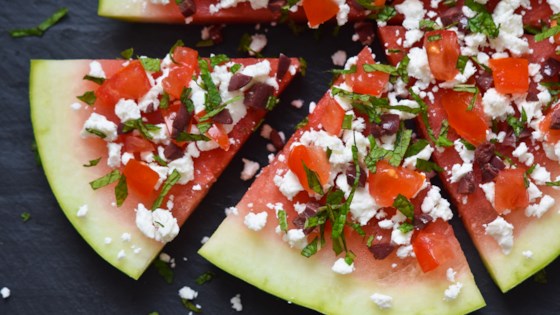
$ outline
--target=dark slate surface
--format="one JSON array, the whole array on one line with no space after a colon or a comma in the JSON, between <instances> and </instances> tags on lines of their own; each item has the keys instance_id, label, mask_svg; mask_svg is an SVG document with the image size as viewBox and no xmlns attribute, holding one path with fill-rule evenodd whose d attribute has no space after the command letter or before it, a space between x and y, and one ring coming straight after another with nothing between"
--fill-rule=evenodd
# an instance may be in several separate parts
<instances>
[{"instance_id":1,"label":"dark slate surface","mask_svg":"<svg viewBox=\"0 0 560 315\"><path fill-rule=\"evenodd\" d=\"M128 24L96 17L96 1L21 0L17 1L2 1L0 12L0 169L0 287L7 286L12 290L12 297L0 301L0 314L147 314L153 310L163 314L187 314L176 293L185 284L200 292L196 302L202 305L205 314L234 314L229 301L236 294L241 293L244 314L312 314L314 313L269 295L219 270L196 254L202 238L210 235L224 217L223 209L237 202L249 185L239 179L243 156L266 164L265 141L256 135L252 137L184 227L176 240L165 248L165 252L176 258L175 282L167 285L152 267L139 281L132 280L106 263L79 237L60 210L40 167L36 165L30 148L33 141L32 129L29 117L28 86L29 60L33 58L113 58L123 49L134 46L140 55L162 56L177 39L181 38L189 45L194 45L200 38L200 27ZM269 117L266 122L290 135L295 124L306 115L306 109L297 110L288 105L292 99L301 98L308 102L319 99L327 87L330 77L325 71L332 67L330 55L339 49L344 49L351 55L359 52L360 46L350 41L352 30L344 27L338 37L332 37L330 28L324 30L318 40L311 31L294 38L286 27L275 27L268 30L269 45L264 54L274 56L281 52L294 56L304 56L309 62L308 77L295 81L285 94L283 103ZM455 217L453 224L479 285L489 305L476 314L560 314L560 260L548 266L548 284L538 284L532 278L507 294L501 294L490 278L459 220ZM10 39L7 29L34 26L62 6L70 7L69 17L39 38ZM202 50L202 56L214 52L240 56L236 49L239 38L244 32L255 32L252 26L227 27L225 43L214 48ZM201 286L195 284L194 279L207 270L217 274L213 281ZM31 212L32 219L24 224L20 218L22 212Z\"/></svg>"}]
</instances>

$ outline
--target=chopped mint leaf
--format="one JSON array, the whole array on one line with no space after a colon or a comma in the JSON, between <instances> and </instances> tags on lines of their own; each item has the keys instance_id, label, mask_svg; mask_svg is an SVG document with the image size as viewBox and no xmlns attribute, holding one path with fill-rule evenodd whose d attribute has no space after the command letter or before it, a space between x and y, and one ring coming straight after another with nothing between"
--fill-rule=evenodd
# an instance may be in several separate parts
<instances>
[{"instance_id":1,"label":"chopped mint leaf","mask_svg":"<svg viewBox=\"0 0 560 315\"><path fill-rule=\"evenodd\" d=\"M318 237L316 236L309 244L302 249L301 254L303 256L308 258L312 256L317 253L318 247Z\"/></svg>"},{"instance_id":2,"label":"chopped mint leaf","mask_svg":"<svg viewBox=\"0 0 560 315\"><path fill-rule=\"evenodd\" d=\"M183 105L186 106L187 110L189 113L193 113L194 111L194 104L190 98L192 90L193 89L184 87L181 93L180 100Z\"/></svg>"},{"instance_id":3,"label":"chopped mint leaf","mask_svg":"<svg viewBox=\"0 0 560 315\"><path fill-rule=\"evenodd\" d=\"M210 122L201 122L196 125L198 129L201 134L205 133L212 127L212 123Z\"/></svg>"},{"instance_id":4,"label":"chopped mint leaf","mask_svg":"<svg viewBox=\"0 0 560 315\"><path fill-rule=\"evenodd\" d=\"M155 58L149 58L145 57L143 58L139 58L140 61L145 70L149 72L159 72L161 69L161 62L159 59Z\"/></svg>"},{"instance_id":5,"label":"chopped mint leaf","mask_svg":"<svg viewBox=\"0 0 560 315\"><path fill-rule=\"evenodd\" d=\"M120 53L120 54L123 58L127 60L131 59L134 54L134 49L132 48L128 48Z\"/></svg>"},{"instance_id":6,"label":"chopped mint leaf","mask_svg":"<svg viewBox=\"0 0 560 315\"><path fill-rule=\"evenodd\" d=\"M369 138L370 144L370 151L366 157L365 159L365 163L367 167L372 173L376 173L376 166L379 161L385 158L385 157L391 152L379 146L378 146L376 141L371 135L367 138Z\"/></svg>"},{"instance_id":7,"label":"chopped mint leaf","mask_svg":"<svg viewBox=\"0 0 560 315\"><path fill-rule=\"evenodd\" d=\"M463 144L466 149L472 151L476 149L476 147L472 144L466 140L461 138L461 139L458 140Z\"/></svg>"},{"instance_id":8,"label":"chopped mint leaf","mask_svg":"<svg viewBox=\"0 0 560 315\"><path fill-rule=\"evenodd\" d=\"M408 65L410 61L409 55L405 55L401 61L399 63L397 67L396 75L401 78L401 79L404 83L408 83L409 82L408 69Z\"/></svg>"},{"instance_id":9,"label":"chopped mint leaf","mask_svg":"<svg viewBox=\"0 0 560 315\"><path fill-rule=\"evenodd\" d=\"M406 129L402 126L401 129L397 135L397 137L394 150L390 152L389 157L389 162L391 165L396 167L400 165L410 143L412 135L412 130Z\"/></svg>"},{"instance_id":10,"label":"chopped mint leaf","mask_svg":"<svg viewBox=\"0 0 560 315\"><path fill-rule=\"evenodd\" d=\"M437 139L436 140L436 145L440 147L449 147L453 146L453 142L449 139L447 137L448 130L449 126L448 122L446 119L441 122L441 126L439 135Z\"/></svg>"},{"instance_id":11,"label":"chopped mint leaf","mask_svg":"<svg viewBox=\"0 0 560 315\"><path fill-rule=\"evenodd\" d=\"M153 139L151 132L156 132L160 130L160 127L159 127L155 125L144 123L140 117L139 119L126 121L123 125L123 133L127 133L135 129L137 129L143 137L149 140Z\"/></svg>"},{"instance_id":12,"label":"chopped mint leaf","mask_svg":"<svg viewBox=\"0 0 560 315\"><path fill-rule=\"evenodd\" d=\"M85 131L89 133L99 137L103 139L106 138L106 134L101 131L98 130L93 128L86 128Z\"/></svg>"},{"instance_id":13,"label":"chopped mint leaf","mask_svg":"<svg viewBox=\"0 0 560 315\"><path fill-rule=\"evenodd\" d=\"M328 70L332 73L336 75L340 75L351 74L356 73L357 69L356 65L352 65L349 69L334 69Z\"/></svg>"},{"instance_id":14,"label":"chopped mint leaf","mask_svg":"<svg viewBox=\"0 0 560 315\"><path fill-rule=\"evenodd\" d=\"M12 38L18 38L30 36L41 36L51 27L60 21L64 17L66 16L69 10L64 7L55 12L55 13L48 18L36 27L25 29L14 29L9 32Z\"/></svg>"},{"instance_id":15,"label":"chopped mint leaf","mask_svg":"<svg viewBox=\"0 0 560 315\"><path fill-rule=\"evenodd\" d=\"M353 117L352 115L345 115L342 124L342 129L346 130L350 130L352 129L352 125Z\"/></svg>"},{"instance_id":16,"label":"chopped mint leaf","mask_svg":"<svg viewBox=\"0 0 560 315\"><path fill-rule=\"evenodd\" d=\"M556 35L560 33L560 25L558 25L550 28L535 35L534 39L536 43L537 42L542 41L548 38Z\"/></svg>"},{"instance_id":17,"label":"chopped mint leaf","mask_svg":"<svg viewBox=\"0 0 560 315\"><path fill-rule=\"evenodd\" d=\"M473 94L467 108L468 111L471 111L474 107L476 100L477 97L479 93L479 90L477 86L473 84L459 84L454 87L453 86L453 91L460 92L465 92Z\"/></svg>"},{"instance_id":18,"label":"chopped mint leaf","mask_svg":"<svg viewBox=\"0 0 560 315\"><path fill-rule=\"evenodd\" d=\"M279 102L279 100L276 96L272 95L268 98L265 108L267 109L265 110L271 111L274 109Z\"/></svg>"},{"instance_id":19,"label":"chopped mint leaf","mask_svg":"<svg viewBox=\"0 0 560 315\"><path fill-rule=\"evenodd\" d=\"M279 224L281 231L286 232L287 232L288 228L287 216L285 211L283 210L279 210L277 213L277 219L278 217Z\"/></svg>"},{"instance_id":20,"label":"chopped mint leaf","mask_svg":"<svg viewBox=\"0 0 560 315\"><path fill-rule=\"evenodd\" d=\"M201 313L202 311L200 308L195 305L192 301L184 299L181 299L183 306L189 310L190 311L196 313Z\"/></svg>"},{"instance_id":21,"label":"chopped mint leaf","mask_svg":"<svg viewBox=\"0 0 560 315\"><path fill-rule=\"evenodd\" d=\"M231 59L226 55L224 54L219 54L210 57L210 63L211 67L214 67L227 62Z\"/></svg>"},{"instance_id":22,"label":"chopped mint leaf","mask_svg":"<svg viewBox=\"0 0 560 315\"><path fill-rule=\"evenodd\" d=\"M167 109L169 107L169 103L170 99L169 94L165 92L164 91L160 100L159 108L162 109Z\"/></svg>"},{"instance_id":23,"label":"chopped mint leaf","mask_svg":"<svg viewBox=\"0 0 560 315\"><path fill-rule=\"evenodd\" d=\"M444 170L440 166L433 162L426 160L422 159L418 159L417 158L415 167L419 170L428 173L433 171L437 172L441 172Z\"/></svg>"},{"instance_id":24,"label":"chopped mint leaf","mask_svg":"<svg viewBox=\"0 0 560 315\"><path fill-rule=\"evenodd\" d=\"M525 123L521 120L523 119L518 119L514 116L513 115L509 115L506 120L509 126L510 125L511 126L513 130L515 135L518 136L522 133L525 128Z\"/></svg>"},{"instance_id":25,"label":"chopped mint leaf","mask_svg":"<svg viewBox=\"0 0 560 315\"><path fill-rule=\"evenodd\" d=\"M364 237L365 237L366 233L365 232L361 227L359 223L349 223L348 225L361 236Z\"/></svg>"},{"instance_id":26,"label":"chopped mint leaf","mask_svg":"<svg viewBox=\"0 0 560 315\"><path fill-rule=\"evenodd\" d=\"M175 140L179 142L188 141L186 142L201 141L209 141L210 139L206 136L202 134L193 134L184 132L180 132L176 139Z\"/></svg>"},{"instance_id":27,"label":"chopped mint leaf","mask_svg":"<svg viewBox=\"0 0 560 315\"><path fill-rule=\"evenodd\" d=\"M156 162L161 166L167 166L168 164L167 162L163 160L161 156L158 155L160 154L154 154L153 157Z\"/></svg>"},{"instance_id":28,"label":"chopped mint leaf","mask_svg":"<svg viewBox=\"0 0 560 315\"><path fill-rule=\"evenodd\" d=\"M229 71L234 74L238 72L240 70L241 66L242 65L237 63L235 64L234 65L230 67Z\"/></svg>"},{"instance_id":29,"label":"chopped mint leaf","mask_svg":"<svg viewBox=\"0 0 560 315\"><path fill-rule=\"evenodd\" d=\"M173 283L174 273L172 269L170 268L169 264L165 262L158 258L154 260L153 265L156 269L158 271L159 275L163 277L164 281L169 284Z\"/></svg>"},{"instance_id":30,"label":"chopped mint leaf","mask_svg":"<svg viewBox=\"0 0 560 315\"><path fill-rule=\"evenodd\" d=\"M414 216L414 207L412 203L406 197L401 194L399 194L395 199L393 203L393 207L397 209L408 218L408 219L413 220Z\"/></svg>"},{"instance_id":31,"label":"chopped mint leaf","mask_svg":"<svg viewBox=\"0 0 560 315\"><path fill-rule=\"evenodd\" d=\"M105 80L105 78L96 77L88 75L86 75L82 78L85 80L87 80L95 83L101 85Z\"/></svg>"},{"instance_id":32,"label":"chopped mint leaf","mask_svg":"<svg viewBox=\"0 0 560 315\"><path fill-rule=\"evenodd\" d=\"M421 30L425 30L430 31L439 29L441 27L435 22L430 20L424 19L419 22L419 27Z\"/></svg>"},{"instance_id":33,"label":"chopped mint leaf","mask_svg":"<svg viewBox=\"0 0 560 315\"><path fill-rule=\"evenodd\" d=\"M175 169L174 169L170 175L168 177L164 183L159 195L158 196L154 202L151 209L155 210L160 207L165 197L169 192L174 185L178 182L181 177L180 173Z\"/></svg>"},{"instance_id":34,"label":"chopped mint leaf","mask_svg":"<svg viewBox=\"0 0 560 315\"><path fill-rule=\"evenodd\" d=\"M404 156L404 158L405 158L416 155L417 154L422 151L425 147L429 145L428 141L424 139L420 139L418 140L409 146Z\"/></svg>"},{"instance_id":35,"label":"chopped mint leaf","mask_svg":"<svg viewBox=\"0 0 560 315\"><path fill-rule=\"evenodd\" d=\"M400 53L403 52L399 49L389 49L386 51L390 54Z\"/></svg>"},{"instance_id":36,"label":"chopped mint leaf","mask_svg":"<svg viewBox=\"0 0 560 315\"><path fill-rule=\"evenodd\" d=\"M480 33L484 34L490 38L496 38L499 34L499 28L492 19L492 15L489 13L484 5L479 3L474 0L466 0L465 3L466 7L478 13L472 18L469 17L467 27L473 32Z\"/></svg>"},{"instance_id":37,"label":"chopped mint leaf","mask_svg":"<svg viewBox=\"0 0 560 315\"><path fill-rule=\"evenodd\" d=\"M415 227L411 224L407 222L403 222L398 228L402 233L407 233L413 230L414 228Z\"/></svg>"},{"instance_id":38,"label":"chopped mint leaf","mask_svg":"<svg viewBox=\"0 0 560 315\"><path fill-rule=\"evenodd\" d=\"M250 46L252 42L252 37L249 33L244 33L241 38L240 41L238 48L239 51L251 54L257 57L257 58L261 58L264 56L259 52L255 51L250 48Z\"/></svg>"},{"instance_id":39,"label":"chopped mint leaf","mask_svg":"<svg viewBox=\"0 0 560 315\"><path fill-rule=\"evenodd\" d=\"M34 139L31 145L31 151L32 151L34 156L35 162L38 166L41 166L42 164L38 149L37 144L35 140Z\"/></svg>"},{"instance_id":40,"label":"chopped mint leaf","mask_svg":"<svg viewBox=\"0 0 560 315\"><path fill-rule=\"evenodd\" d=\"M128 190L126 178L124 175L121 175L119 180L116 186L115 187L115 194L117 207L119 207L123 204L126 199L128 195Z\"/></svg>"},{"instance_id":41,"label":"chopped mint leaf","mask_svg":"<svg viewBox=\"0 0 560 315\"><path fill-rule=\"evenodd\" d=\"M119 180L121 176L121 174L118 170L114 170L109 173L89 183L92 188L92 189L96 190L100 188L104 187Z\"/></svg>"},{"instance_id":42,"label":"chopped mint leaf","mask_svg":"<svg viewBox=\"0 0 560 315\"><path fill-rule=\"evenodd\" d=\"M26 222L31 219L31 214L28 212L22 212L20 216L22 221L25 222Z\"/></svg>"},{"instance_id":43,"label":"chopped mint leaf","mask_svg":"<svg viewBox=\"0 0 560 315\"><path fill-rule=\"evenodd\" d=\"M303 167L306 174L308 185L314 192L320 195L324 194L323 188L321 184L318 176L316 172L308 168L303 160L302 161Z\"/></svg>"},{"instance_id":44,"label":"chopped mint leaf","mask_svg":"<svg viewBox=\"0 0 560 315\"><path fill-rule=\"evenodd\" d=\"M198 41L195 45L195 47L202 48L207 47L211 47L215 45L215 42L211 39L205 39L207 40L202 40Z\"/></svg>"},{"instance_id":45,"label":"chopped mint leaf","mask_svg":"<svg viewBox=\"0 0 560 315\"><path fill-rule=\"evenodd\" d=\"M297 60L299 60L300 70L301 75L305 77L308 65L306 60L302 57L301 57Z\"/></svg>"},{"instance_id":46,"label":"chopped mint leaf","mask_svg":"<svg viewBox=\"0 0 560 315\"><path fill-rule=\"evenodd\" d=\"M434 35L428 36L428 42L432 42L441 40L442 39L442 35L440 34L436 34Z\"/></svg>"},{"instance_id":47,"label":"chopped mint leaf","mask_svg":"<svg viewBox=\"0 0 560 315\"><path fill-rule=\"evenodd\" d=\"M304 127L308 124L308 117L306 117L300 121L294 128L297 130L298 129L300 129Z\"/></svg>"},{"instance_id":48,"label":"chopped mint leaf","mask_svg":"<svg viewBox=\"0 0 560 315\"><path fill-rule=\"evenodd\" d=\"M207 272L206 272L197 277L198 278L194 281L199 285L202 285L212 280L215 275L215 274L209 271Z\"/></svg>"},{"instance_id":49,"label":"chopped mint leaf","mask_svg":"<svg viewBox=\"0 0 560 315\"><path fill-rule=\"evenodd\" d=\"M93 106L96 101L96 96L94 92L92 91L87 91L82 95L77 97L77 98L85 103L90 106Z\"/></svg>"},{"instance_id":50,"label":"chopped mint leaf","mask_svg":"<svg viewBox=\"0 0 560 315\"><path fill-rule=\"evenodd\" d=\"M390 74L393 74L397 72L397 68L393 66L389 65L381 64L365 64L364 63L363 68L365 72L376 72L374 71L382 72Z\"/></svg>"},{"instance_id":51,"label":"chopped mint leaf","mask_svg":"<svg viewBox=\"0 0 560 315\"><path fill-rule=\"evenodd\" d=\"M356 256L352 251L347 251L347 252L344 259L347 264L350 265L353 263Z\"/></svg>"},{"instance_id":52,"label":"chopped mint leaf","mask_svg":"<svg viewBox=\"0 0 560 315\"><path fill-rule=\"evenodd\" d=\"M559 181L547 182L544 184L547 186L560 186L560 179Z\"/></svg>"},{"instance_id":53,"label":"chopped mint leaf","mask_svg":"<svg viewBox=\"0 0 560 315\"><path fill-rule=\"evenodd\" d=\"M177 40L174 44L170 49L169 54L171 61L176 64L180 64L174 59L174 53L176 48L178 47L182 47L184 46L184 42L181 40Z\"/></svg>"},{"instance_id":54,"label":"chopped mint leaf","mask_svg":"<svg viewBox=\"0 0 560 315\"><path fill-rule=\"evenodd\" d=\"M468 56L460 55L458 58L456 65L456 69L458 69L460 73L464 73L465 68L467 63L469 59L469 57Z\"/></svg>"},{"instance_id":55,"label":"chopped mint leaf","mask_svg":"<svg viewBox=\"0 0 560 315\"><path fill-rule=\"evenodd\" d=\"M199 59L200 75L205 87L207 92L207 96L205 102L206 111L208 112L216 108L222 103L222 99L218 89L214 83L211 77L207 61L203 59Z\"/></svg>"},{"instance_id":56,"label":"chopped mint leaf","mask_svg":"<svg viewBox=\"0 0 560 315\"><path fill-rule=\"evenodd\" d=\"M388 5L386 5L382 7L380 11L375 14L374 15L376 20L379 21L385 22L389 20L397 14L396 10L395 8Z\"/></svg>"},{"instance_id":57,"label":"chopped mint leaf","mask_svg":"<svg viewBox=\"0 0 560 315\"><path fill-rule=\"evenodd\" d=\"M160 315L159 312L155 311L151 312L147 315Z\"/></svg>"},{"instance_id":58,"label":"chopped mint leaf","mask_svg":"<svg viewBox=\"0 0 560 315\"><path fill-rule=\"evenodd\" d=\"M98 165L98 164L101 160L102 159L100 156L99 158L92 160L90 160L88 164L83 164L84 167L92 167Z\"/></svg>"},{"instance_id":59,"label":"chopped mint leaf","mask_svg":"<svg viewBox=\"0 0 560 315\"><path fill-rule=\"evenodd\" d=\"M547 274L545 269L544 268L534 274L533 279L534 281L540 284L545 284L548 282L547 278Z\"/></svg>"}]
</instances>

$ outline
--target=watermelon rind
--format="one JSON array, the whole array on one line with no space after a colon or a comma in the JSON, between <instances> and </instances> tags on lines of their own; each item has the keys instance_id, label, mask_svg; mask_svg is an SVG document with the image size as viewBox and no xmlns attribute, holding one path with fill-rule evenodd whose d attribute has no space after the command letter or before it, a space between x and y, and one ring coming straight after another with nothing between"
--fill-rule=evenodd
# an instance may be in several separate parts
<instances>
[{"instance_id":1,"label":"watermelon rind","mask_svg":"<svg viewBox=\"0 0 560 315\"><path fill-rule=\"evenodd\" d=\"M199 254L223 270L269 293L296 304L327 314L464 314L486 306L470 272L463 272L456 280L462 283L463 287L457 299L450 301L444 300L444 291L451 283L445 279L423 282L408 281L408 283L388 282L381 284L348 275L340 275L333 272L330 267L319 259L303 257L299 252L283 243L278 235L263 235L250 230L244 226L242 217L229 215L206 244L199 250ZM393 297L392 308L380 309L369 297L376 292Z\"/></svg>"},{"instance_id":2,"label":"watermelon rind","mask_svg":"<svg viewBox=\"0 0 560 315\"><path fill-rule=\"evenodd\" d=\"M169 23L178 23L177 19L165 19L160 14L149 12L147 12L147 5L149 5L149 1L139 0L141 1L121 0L99 0L98 9L98 15L101 16L125 21L134 22Z\"/></svg>"},{"instance_id":3,"label":"watermelon rind","mask_svg":"<svg viewBox=\"0 0 560 315\"><path fill-rule=\"evenodd\" d=\"M85 90L83 75L88 72L90 60L32 60L30 74L30 90L31 118L38 149L46 177L61 208L68 219L83 238L100 256L112 265L134 279L138 279L162 248L163 244L145 237L135 226L134 214L112 206L114 200L113 189L107 187L103 190L95 191L88 184L91 180L101 177L110 171L104 160L95 167L82 167L90 160L97 158L99 153L80 137L80 122L76 121L77 112L70 107ZM88 206L87 216L77 217L77 210L84 205ZM123 233L129 233L130 239L123 237ZM119 254L122 250L125 256L119 259ZM109 238L111 243L106 243Z\"/></svg>"}]
</instances>

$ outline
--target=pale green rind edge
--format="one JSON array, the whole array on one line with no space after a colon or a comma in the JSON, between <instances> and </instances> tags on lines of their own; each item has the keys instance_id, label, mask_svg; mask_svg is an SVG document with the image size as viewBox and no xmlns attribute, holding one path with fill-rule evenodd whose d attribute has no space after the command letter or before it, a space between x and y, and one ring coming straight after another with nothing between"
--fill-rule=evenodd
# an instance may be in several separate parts
<instances>
[{"instance_id":1,"label":"pale green rind edge","mask_svg":"<svg viewBox=\"0 0 560 315\"><path fill-rule=\"evenodd\" d=\"M65 215L86 242L104 259L118 269L134 279L139 278L164 245L147 238L136 228L132 213L126 213L110 206L110 198L104 198L110 194L93 191L88 184L89 180L96 178L105 173L104 166L86 168L81 165L88 162L85 145L80 143L79 130L72 122L75 114L69 106L76 101L76 93L83 84L82 77L90 61L84 60L32 60L30 71L30 92L31 118L39 152L47 179L56 198ZM76 215L78 208L85 204L89 206L88 214L81 218ZM130 233L131 241L123 241L121 237L123 233ZM120 250L125 250L126 257L119 260L117 256ZM104 244L105 237L111 237L111 244ZM142 250L138 253L133 252L133 246Z\"/></svg>"},{"instance_id":2,"label":"pale green rind edge","mask_svg":"<svg viewBox=\"0 0 560 315\"><path fill-rule=\"evenodd\" d=\"M141 22L162 23L166 23L160 16L152 16L146 13L143 7L144 5L144 1L116 0L99 0L98 9L98 15L104 17L116 19L131 22Z\"/></svg>"},{"instance_id":3,"label":"pale green rind edge","mask_svg":"<svg viewBox=\"0 0 560 315\"><path fill-rule=\"evenodd\" d=\"M462 314L471 312L486 305L469 271L456 280L464 284L462 290L457 300L443 301L444 290L451 284L447 280L438 282L434 281L427 283L409 283L395 286L379 285L365 279L335 274L324 262L312 258L308 259L300 255L299 251L288 247L285 243L272 240L246 228L239 218L229 216L220 226L207 243L199 250L199 254L223 270L267 292L291 302L328 314ZM370 296L375 293L385 294L393 297L393 308L382 310L371 301Z\"/></svg>"},{"instance_id":4,"label":"pale green rind edge","mask_svg":"<svg viewBox=\"0 0 560 315\"><path fill-rule=\"evenodd\" d=\"M505 256L500 250L490 249L486 247L477 246L479 250L484 249L481 253L482 259L494 280L503 293L507 292L546 266L557 258L560 254L560 207L555 207L547 212L543 217L535 220L525 227L521 234L514 236L514 245L511 252ZM534 254L530 259L523 256L523 252L529 250ZM496 242L492 239L484 241L491 242ZM556 196L555 200L560 200Z\"/></svg>"}]
</instances>

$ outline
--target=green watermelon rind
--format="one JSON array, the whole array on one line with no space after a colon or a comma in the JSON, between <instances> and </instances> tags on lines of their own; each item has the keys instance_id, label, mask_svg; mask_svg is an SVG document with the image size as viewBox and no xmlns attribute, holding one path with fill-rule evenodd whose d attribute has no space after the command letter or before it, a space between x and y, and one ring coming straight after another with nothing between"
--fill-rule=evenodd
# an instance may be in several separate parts
<instances>
[{"instance_id":1,"label":"green watermelon rind","mask_svg":"<svg viewBox=\"0 0 560 315\"><path fill-rule=\"evenodd\" d=\"M104 17L116 19L131 22L167 23L175 23L178 21L165 19L165 17L157 14L149 14L145 9L145 3L149 1L114 0L99 0L98 9L98 15Z\"/></svg>"},{"instance_id":2,"label":"green watermelon rind","mask_svg":"<svg viewBox=\"0 0 560 315\"><path fill-rule=\"evenodd\" d=\"M327 314L462 314L471 312L486 305L470 272L463 272L457 280L463 284L463 288L456 300L444 301L444 291L451 283L446 280L403 284L397 283L393 286L382 285L347 275L337 275L321 260L303 257L298 250L292 249L279 240L280 236L273 235L277 240L272 239L250 230L243 225L242 218L230 215L220 226L207 243L199 250L199 254L223 270L269 293L293 303ZM390 295L393 299L393 306L388 309L380 309L369 297L375 293Z\"/></svg>"},{"instance_id":3,"label":"green watermelon rind","mask_svg":"<svg viewBox=\"0 0 560 315\"><path fill-rule=\"evenodd\" d=\"M536 219L526 226L524 230L516 235L514 226L514 244L511 252L507 255L503 254L499 247L495 246L490 247L484 246L483 242L496 242L492 239L475 239L476 245L480 252L482 259L490 274L502 292L506 292L510 290L545 267L560 255L560 208L555 206L547 212L543 217ZM526 258L522 253L529 250L534 254L531 258ZM558 196L554 196L556 200L560 200Z\"/></svg>"},{"instance_id":4,"label":"green watermelon rind","mask_svg":"<svg viewBox=\"0 0 560 315\"><path fill-rule=\"evenodd\" d=\"M116 207L102 207L111 203L113 191L107 187L105 191L93 191L88 182L105 174L109 171L104 160L98 166L88 168L81 166L97 156L88 155L88 148L84 148L84 141L79 137L80 128L75 121L76 112L69 106L77 101L76 96L84 91L83 74L87 73L90 60L32 60L30 72L30 92L31 118L38 149L47 179L57 200L65 215L86 242L104 259L112 265L134 279L139 278L162 248L163 244L145 237L136 227L134 221L130 219L131 214L125 214ZM77 217L77 210L84 204L88 205L89 211L85 217ZM123 233L130 233L131 241L125 241L121 239ZM126 257L118 259L118 252L125 250ZM141 249L139 253L134 253L132 246ZM110 244L105 243L106 236L112 239ZM100 198L106 198L108 202L99 202Z\"/></svg>"}]
</instances>

